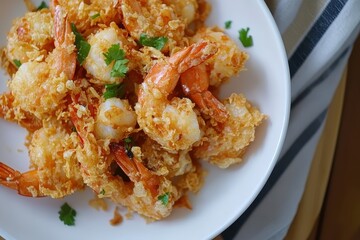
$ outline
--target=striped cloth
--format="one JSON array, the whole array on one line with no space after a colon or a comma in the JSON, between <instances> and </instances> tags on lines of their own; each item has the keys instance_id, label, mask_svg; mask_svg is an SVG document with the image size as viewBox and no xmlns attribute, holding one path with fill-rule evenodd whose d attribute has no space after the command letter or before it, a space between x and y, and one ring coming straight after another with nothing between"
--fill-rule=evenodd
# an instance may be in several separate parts
<instances>
[{"instance_id":1,"label":"striped cloth","mask_svg":"<svg viewBox=\"0 0 360 240\"><path fill-rule=\"evenodd\" d=\"M279 29L282 35L287 53L291 77L291 90L292 100L289 127L281 155L269 179L255 200L240 218L220 235L226 240L279 239L284 239L294 217L304 189L308 173L317 143L321 134L327 114L327 110L341 77L352 49L352 45L358 36L360 28L360 0L267 0L266 2L272 12Z\"/></svg>"}]
</instances>

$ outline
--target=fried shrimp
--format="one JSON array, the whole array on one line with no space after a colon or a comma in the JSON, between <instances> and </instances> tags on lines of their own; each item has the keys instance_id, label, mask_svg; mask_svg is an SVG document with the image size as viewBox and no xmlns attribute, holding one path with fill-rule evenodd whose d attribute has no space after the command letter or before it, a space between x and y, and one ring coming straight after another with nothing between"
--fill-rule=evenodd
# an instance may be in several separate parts
<instances>
[{"instance_id":1,"label":"fried shrimp","mask_svg":"<svg viewBox=\"0 0 360 240\"><path fill-rule=\"evenodd\" d=\"M81 167L80 171L83 177L85 183L97 193L99 197L110 197L114 202L119 203L147 217L154 219L160 219L169 215L172 209L172 205L177 198L176 188L172 186L170 181L163 177L160 177L150 171L138 160L131 161L125 152L125 148L118 143L111 143L110 146L108 141L98 140L92 131L94 123L94 120L89 111L82 109L83 105L73 103L70 108L72 119L82 143L77 148L76 155ZM115 160L127 175L128 175L132 182L126 182L121 177L114 175L111 170L111 163ZM157 199L159 194L165 191L172 194L168 204L165 206ZM136 156L140 157L141 153ZM110 153L114 153L114 157Z\"/></svg>"},{"instance_id":2,"label":"fried shrimp","mask_svg":"<svg viewBox=\"0 0 360 240\"><path fill-rule=\"evenodd\" d=\"M214 42L217 46L219 50L214 56L206 61L207 68L210 74L209 76L210 80L209 82L211 86L220 86L221 83L238 74L242 70L244 69L245 62L247 61L248 57L247 53L239 49L236 43L220 29L216 27L210 28L202 28L191 38L191 42L197 42L203 40Z\"/></svg>"},{"instance_id":3,"label":"fried shrimp","mask_svg":"<svg viewBox=\"0 0 360 240\"><path fill-rule=\"evenodd\" d=\"M193 109L194 105L189 99L185 98L181 99L176 97L170 100L167 99L169 95L174 89L178 81L180 74L192 67L197 66L216 53L217 49L213 44L206 42L199 42L188 47L170 57L167 61L160 61L155 65L152 68L141 85L139 96L139 101L134 108L138 116L137 121L140 126L149 137L156 141L169 151L175 151L188 149L196 142L200 139L200 131L196 115Z\"/></svg>"},{"instance_id":4,"label":"fried shrimp","mask_svg":"<svg viewBox=\"0 0 360 240\"><path fill-rule=\"evenodd\" d=\"M183 19L184 19L185 24L187 25L195 20L197 16L198 4L197 0L164 0L162 1L168 5L173 5L173 9L176 11L177 15Z\"/></svg>"},{"instance_id":5,"label":"fried shrimp","mask_svg":"<svg viewBox=\"0 0 360 240\"><path fill-rule=\"evenodd\" d=\"M136 115L134 111L129 104L127 100L123 100L116 98L111 98L100 104L95 124L95 133L96 137L100 139L120 140L124 138L135 129L136 121Z\"/></svg>"},{"instance_id":6,"label":"fried shrimp","mask_svg":"<svg viewBox=\"0 0 360 240\"><path fill-rule=\"evenodd\" d=\"M41 120L36 117L32 114L24 110L17 106L14 106L14 96L10 93L5 93L1 95L0 96L0 118L17 123L18 124L25 128L31 133L38 129L42 127L42 123Z\"/></svg>"},{"instance_id":7,"label":"fried shrimp","mask_svg":"<svg viewBox=\"0 0 360 240\"><path fill-rule=\"evenodd\" d=\"M32 170L27 172L22 173L12 168L1 162L0 163L0 184L11 189L17 190L18 194L29 197L39 197L43 196L39 189L40 187L39 178L36 170Z\"/></svg>"},{"instance_id":8,"label":"fried shrimp","mask_svg":"<svg viewBox=\"0 0 360 240\"><path fill-rule=\"evenodd\" d=\"M209 120L206 122L206 126L204 140L200 146L193 149L193 154L195 158L208 161L222 168L226 168L231 165L242 161L242 157L247 147L255 138L255 129L265 118L265 116L249 103L243 95L232 94L229 98L224 101L224 105L229 113L229 117L223 126L222 131L219 131L211 125Z\"/></svg>"},{"instance_id":9,"label":"fried shrimp","mask_svg":"<svg viewBox=\"0 0 360 240\"><path fill-rule=\"evenodd\" d=\"M115 63L114 62L107 64L104 54L108 52L111 47L118 44L121 50L123 50L126 58L128 59L131 54L131 49L136 47L135 41L128 37L128 33L124 29L120 29L115 23L111 23L110 27L100 30L93 35L89 36L88 41L91 46L89 54L85 60L83 65L89 75L90 74L95 78L93 81L94 83L102 85L116 83L120 83L123 78L114 76L113 77L111 73ZM128 66L130 71L132 69L134 64L132 62Z\"/></svg>"},{"instance_id":10,"label":"fried shrimp","mask_svg":"<svg viewBox=\"0 0 360 240\"><path fill-rule=\"evenodd\" d=\"M191 158L188 151L184 150L185 151L180 151L176 153L171 153L163 149L160 144L151 139L147 137L146 138L145 142L140 145L143 155L143 159L147 166L158 175L166 176L169 178L182 175L187 173L193 170L194 166Z\"/></svg>"},{"instance_id":11,"label":"fried shrimp","mask_svg":"<svg viewBox=\"0 0 360 240\"><path fill-rule=\"evenodd\" d=\"M57 6L55 10L54 22L55 42L55 48L48 56L45 61L30 61L22 64L11 81L9 87L15 99L14 104L42 119L44 115L48 115L52 113L62 101L65 96L67 91L66 84L69 79L73 78L76 65L76 58L74 42L75 39L66 15L60 6Z\"/></svg>"},{"instance_id":12,"label":"fried shrimp","mask_svg":"<svg viewBox=\"0 0 360 240\"><path fill-rule=\"evenodd\" d=\"M37 10L30 0L25 1L30 12L15 20L7 36L7 44L1 53L1 65L8 73L10 79L8 83L9 91L0 95L0 118L17 123L28 130L27 145L31 167L22 173L11 167L10 159L0 163L0 185L15 190L22 196L61 198L86 187L95 192L98 198L110 200L127 208L152 221L167 218L175 207L192 208L187 194L198 193L205 182L206 172L200 164L203 159L223 169L241 161L246 149L255 138L255 130L266 117L248 102L243 95L235 93L223 101L217 99L217 93L223 82L242 71L248 57L226 33L216 27L206 27L205 22L211 8L206 0L50 0L50 9Z\"/></svg>"},{"instance_id":13,"label":"fried shrimp","mask_svg":"<svg viewBox=\"0 0 360 240\"><path fill-rule=\"evenodd\" d=\"M140 152L131 160L126 153L125 148L118 144L113 144L111 148L115 156L115 160L124 172L134 184L132 191L134 192L126 198L126 205L131 209L136 211L145 216L158 220L167 216L171 213L174 203L180 196L176 188L172 185L171 181L162 176L158 176L153 172L146 168L140 160L141 152Z\"/></svg>"},{"instance_id":14,"label":"fried shrimp","mask_svg":"<svg viewBox=\"0 0 360 240\"><path fill-rule=\"evenodd\" d=\"M84 188L84 184L81 177L78 163L75 157L75 148L76 140L72 139L70 135L65 130L51 126L46 126L34 132L30 143L29 152L31 164L35 169L21 173L0 162L0 184L18 191L20 195L31 197L51 196L53 198L60 198L73 193L78 190Z\"/></svg>"},{"instance_id":15,"label":"fried shrimp","mask_svg":"<svg viewBox=\"0 0 360 240\"><path fill-rule=\"evenodd\" d=\"M121 9L123 17L122 23L133 38L139 41L141 34L146 34L150 37L167 37L168 41L167 46L161 51L166 52L178 46L182 47L184 43L185 24L182 18L178 16L174 8L165 4L160 0L135 1L131 0L121 0Z\"/></svg>"},{"instance_id":16,"label":"fried shrimp","mask_svg":"<svg viewBox=\"0 0 360 240\"><path fill-rule=\"evenodd\" d=\"M186 96L189 96L192 101L199 107L201 112L208 116L213 117L216 121L221 123L226 121L228 117L227 111L223 104L208 90L209 84L209 77L204 63L195 67L189 69L181 74L181 78L180 78L183 90Z\"/></svg>"},{"instance_id":17,"label":"fried shrimp","mask_svg":"<svg viewBox=\"0 0 360 240\"><path fill-rule=\"evenodd\" d=\"M36 12L28 12L21 18L16 19L9 32L7 36L7 40L6 53L7 57L14 66L16 65L14 61L18 61L22 64L27 62L36 60L40 61L44 60L54 47L53 32L53 19L51 13L48 9L44 9Z\"/></svg>"},{"instance_id":18,"label":"fried shrimp","mask_svg":"<svg viewBox=\"0 0 360 240\"><path fill-rule=\"evenodd\" d=\"M60 5L68 13L69 21L75 24L80 33L87 36L91 33L99 28L99 26L104 25L109 26L110 22L120 23L121 17L119 6L121 0L90 0L92 1L84 0L52 0L52 6Z\"/></svg>"}]
</instances>

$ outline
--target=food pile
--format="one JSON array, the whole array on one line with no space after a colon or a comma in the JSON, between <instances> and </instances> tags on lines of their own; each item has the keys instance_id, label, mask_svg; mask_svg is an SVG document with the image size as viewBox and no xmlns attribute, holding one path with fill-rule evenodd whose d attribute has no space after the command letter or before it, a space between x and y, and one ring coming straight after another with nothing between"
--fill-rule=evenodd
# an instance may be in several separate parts
<instances>
[{"instance_id":1,"label":"food pile","mask_svg":"<svg viewBox=\"0 0 360 240\"><path fill-rule=\"evenodd\" d=\"M91 0L53 0L49 7L33 8L22 17L15 19L7 37L7 43L2 56L2 65L9 74L8 91L0 96L0 115L3 119L17 123L28 130L27 144L30 160L29 172L20 173L4 163L0 162L0 184L17 190L19 194L32 197L49 196L53 198L61 198L87 187L91 188L99 198L109 198L114 202L151 219L157 220L167 217L175 206L192 207L186 196L190 192L198 193L204 182L205 173L201 166L201 161L207 161L221 168L226 168L233 164L241 162L247 147L255 139L255 130L265 117L240 94L234 93L223 101L217 99L216 94L223 83L243 70L248 55L218 27L206 27L204 22L210 11L210 5L204 0Z\"/></svg>"}]
</instances>

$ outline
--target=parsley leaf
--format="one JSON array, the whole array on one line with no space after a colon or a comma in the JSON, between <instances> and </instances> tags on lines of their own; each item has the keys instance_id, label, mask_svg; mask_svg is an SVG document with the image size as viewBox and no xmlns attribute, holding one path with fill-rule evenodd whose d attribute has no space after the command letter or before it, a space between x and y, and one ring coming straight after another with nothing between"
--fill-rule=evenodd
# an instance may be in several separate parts
<instances>
[{"instance_id":1,"label":"parsley leaf","mask_svg":"<svg viewBox=\"0 0 360 240\"><path fill-rule=\"evenodd\" d=\"M105 63L108 65L115 61L114 65L111 72L111 77L125 77L125 76L129 69L128 70L127 64L129 60L125 58L125 54L124 50L120 48L120 44L113 44L108 50L107 52L103 54L105 58Z\"/></svg>"},{"instance_id":2,"label":"parsley leaf","mask_svg":"<svg viewBox=\"0 0 360 240\"><path fill-rule=\"evenodd\" d=\"M133 146L133 142L131 141L133 141L131 137L128 137L123 140L124 141L124 145L126 153L129 158L133 158L134 156L131 150L132 146Z\"/></svg>"},{"instance_id":3,"label":"parsley leaf","mask_svg":"<svg viewBox=\"0 0 360 240\"><path fill-rule=\"evenodd\" d=\"M18 69L22 64L20 60L16 59L14 59L13 62Z\"/></svg>"},{"instance_id":4,"label":"parsley leaf","mask_svg":"<svg viewBox=\"0 0 360 240\"><path fill-rule=\"evenodd\" d=\"M38 11L45 8L49 8L45 1L42 1L41 3L36 10L37 11Z\"/></svg>"},{"instance_id":5,"label":"parsley leaf","mask_svg":"<svg viewBox=\"0 0 360 240\"><path fill-rule=\"evenodd\" d=\"M105 190L103 188L100 192L101 195L104 195L105 194Z\"/></svg>"},{"instance_id":6,"label":"parsley leaf","mask_svg":"<svg viewBox=\"0 0 360 240\"><path fill-rule=\"evenodd\" d=\"M125 54L124 50L120 48L120 44L113 44L108 50L107 52L103 54L105 57L105 61L107 65L111 64L112 61L122 60L125 59Z\"/></svg>"},{"instance_id":7,"label":"parsley leaf","mask_svg":"<svg viewBox=\"0 0 360 240\"><path fill-rule=\"evenodd\" d=\"M228 21L226 21L225 24L225 29L230 29L231 27L232 21L230 20Z\"/></svg>"},{"instance_id":8,"label":"parsley leaf","mask_svg":"<svg viewBox=\"0 0 360 240\"><path fill-rule=\"evenodd\" d=\"M250 29L248 28L246 29L241 29L239 32L239 39L243 45L245 47L249 47L253 46L253 40L251 35L248 36L248 33Z\"/></svg>"},{"instance_id":9,"label":"parsley leaf","mask_svg":"<svg viewBox=\"0 0 360 240\"><path fill-rule=\"evenodd\" d=\"M167 43L168 39L169 38L163 37L150 37L148 36L144 33L142 33L139 40L141 45L146 46L148 46L156 48L158 50L162 50L166 43Z\"/></svg>"},{"instance_id":10,"label":"parsley leaf","mask_svg":"<svg viewBox=\"0 0 360 240\"><path fill-rule=\"evenodd\" d=\"M71 27L73 32L75 36L75 44L78 51L77 56L79 62L81 66L88 55L91 48L91 46L85 39L78 31L74 23L71 23Z\"/></svg>"},{"instance_id":11,"label":"parsley leaf","mask_svg":"<svg viewBox=\"0 0 360 240\"><path fill-rule=\"evenodd\" d=\"M92 19L95 19L99 17L100 17L100 13L96 13L98 14L95 14L89 17Z\"/></svg>"},{"instance_id":12,"label":"parsley leaf","mask_svg":"<svg viewBox=\"0 0 360 240\"><path fill-rule=\"evenodd\" d=\"M168 192L162 195L158 196L158 201L159 199L162 203L162 204L166 206L168 204L169 200L170 193Z\"/></svg>"},{"instance_id":13,"label":"parsley leaf","mask_svg":"<svg viewBox=\"0 0 360 240\"><path fill-rule=\"evenodd\" d=\"M59 219L64 222L65 225L71 226L75 225L75 222L76 212L71 206L66 203L65 203L61 206L61 210L57 213L59 213Z\"/></svg>"},{"instance_id":14,"label":"parsley leaf","mask_svg":"<svg viewBox=\"0 0 360 240\"><path fill-rule=\"evenodd\" d=\"M125 94L124 84L122 83L118 84L114 83L116 84L106 84L105 87L105 91L103 95L105 99L113 98L114 97L123 98Z\"/></svg>"},{"instance_id":15,"label":"parsley leaf","mask_svg":"<svg viewBox=\"0 0 360 240\"><path fill-rule=\"evenodd\" d=\"M125 76L129 69L128 70L127 64L129 61L128 59L125 59L121 60L117 60L114 65L111 72L111 77L121 77L121 78L125 77Z\"/></svg>"}]
</instances>

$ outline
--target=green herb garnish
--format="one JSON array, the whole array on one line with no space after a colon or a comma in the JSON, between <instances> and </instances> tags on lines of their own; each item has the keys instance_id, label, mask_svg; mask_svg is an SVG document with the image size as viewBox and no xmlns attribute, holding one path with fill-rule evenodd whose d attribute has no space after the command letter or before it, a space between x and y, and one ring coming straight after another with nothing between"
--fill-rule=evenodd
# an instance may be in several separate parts
<instances>
[{"instance_id":1,"label":"green herb garnish","mask_svg":"<svg viewBox=\"0 0 360 240\"><path fill-rule=\"evenodd\" d=\"M75 37L75 44L78 51L77 56L78 62L79 60L79 62L81 66L88 55L91 47L91 46L85 39L78 31L74 23L71 23L72 32L74 33Z\"/></svg>"},{"instance_id":2,"label":"green herb garnish","mask_svg":"<svg viewBox=\"0 0 360 240\"><path fill-rule=\"evenodd\" d=\"M90 17L91 19L95 19L99 17L100 17L100 13L96 13L98 14L95 14Z\"/></svg>"},{"instance_id":3,"label":"green herb garnish","mask_svg":"<svg viewBox=\"0 0 360 240\"><path fill-rule=\"evenodd\" d=\"M129 60L125 58L125 54L124 50L120 48L120 44L113 44L104 55L105 57L105 63L108 65L115 61L114 65L111 72L111 77L121 77L121 78L125 77L125 76L129 69L128 70L127 64Z\"/></svg>"},{"instance_id":4,"label":"green herb garnish","mask_svg":"<svg viewBox=\"0 0 360 240\"><path fill-rule=\"evenodd\" d=\"M124 84L122 83L118 84L114 83L116 84L106 84L105 87L105 91L103 95L105 99L113 98L114 97L123 98L125 94Z\"/></svg>"},{"instance_id":5,"label":"green herb garnish","mask_svg":"<svg viewBox=\"0 0 360 240\"><path fill-rule=\"evenodd\" d=\"M115 61L115 63L112 69L111 73L111 77L121 77L121 78L125 77L125 76L129 69L128 70L127 63L130 61L127 59L122 59L124 60L119 60Z\"/></svg>"},{"instance_id":6,"label":"green herb garnish","mask_svg":"<svg viewBox=\"0 0 360 240\"><path fill-rule=\"evenodd\" d=\"M248 35L248 33L250 29L248 28L244 29L241 29L239 32L239 39L243 45L245 47L249 47L253 46L253 40L251 35Z\"/></svg>"},{"instance_id":7,"label":"green herb garnish","mask_svg":"<svg viewBox=\"0 0 360 240\"><path fill-rule=\"evenodd\" d=\"M59 214L59 219L64 222L65 225L71 226L75 225L75 222L76 212L71 206L66 203L64 203L61 207L60 211L58 212Z\"/></svg>"},{"instance_id":8,"label":"green herb garnish","mask_svg":"<svg viewBox=\"0 0 360 240\"><path fill-rule=\"evenodd\" d=\"M122 60L125 59L125 54L124 50L120 48L120 44L113 44L108 50L107 52L103 54L105 57L105 61L107 65L111 64L112 61Z\"/></svg>"},{"instance_id":9,"label":"green herb garnish","mask_svg":"<svg viewBox=\"0 0 360 240\"><path fill-rule=\"evenodd\" d=\"M158 196L158 201L159 199L162 203L162 204L166 206L168 204L169 200L170 193L168 192L162 195Z\"/></svg>"},{"instance_id":10,"label":"green herb garnish","mask_svg":"<svg viewBox=\"0 0 360 240\"><path fill-rule=\"evenodd\" d=\"M225 29L230 29L231 27L232 21L230 20L228 21L226 21L225 24Z\"/></svg>"},{"instance_id":11,"label":"green herb garnish","mask_svg":"<svg viewBox=\"0 0 360 240\"><path fill-rule=\"evenodd\" d=\"M124 144L125 150L129 158L133 158L134 156L131 150L133 144L132 142L132 138L130 137L128 137L123 140L124 142Z\"/></svg>"},{"instance_id":12,"label":"green herb garnish","mask_svg":"<svg viewBox=\"0 0 360 240\"><path fill-rule=\"evenodd\" d=\"M18 69L22 64L20 60L16 59L14 59L13 62Z\"/></svg>"},{"instance_id":13,"label":"green herb garnish","mask_svg":"<svg viewBox=\"0 0 360 240\"><path fill-rule=\"evenodd\" d=\"M168 39L169 38L163 37L150 37L148 36L144 33L143 32L140 36L140 41L139 39L140 44L144 46L148 46L156 48L158 50L162 50L166 43L167 43Z\"/></svg>"},{"instance_id":14,"label":"green herb garnish","mask_svg":"<svg viewBox=\"0 0 360 240\"><path fill-rule=\"evenodd\" d=\"M45 8L49 8L45 1L42 1L41 3L36 10L37 11L38 11Z\"/></svg>"},{"instance_id":15,"label":"green herb garnish","mask_svg":"<svg viewBox=\"0 0 360 240\"><path fill-rule=\"evenodd\" d=\"M105 194L105 190L103 188L100 192L101 195L104 195Z\"/></svg>"}]
</instances>

